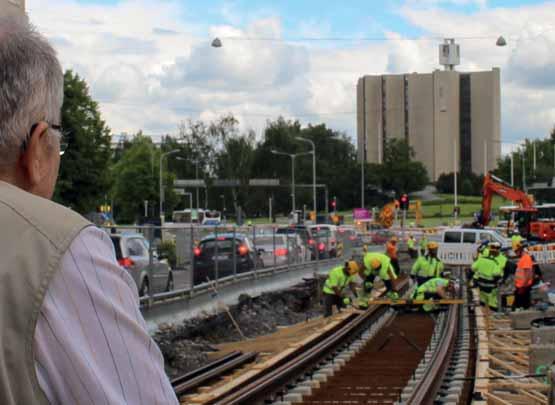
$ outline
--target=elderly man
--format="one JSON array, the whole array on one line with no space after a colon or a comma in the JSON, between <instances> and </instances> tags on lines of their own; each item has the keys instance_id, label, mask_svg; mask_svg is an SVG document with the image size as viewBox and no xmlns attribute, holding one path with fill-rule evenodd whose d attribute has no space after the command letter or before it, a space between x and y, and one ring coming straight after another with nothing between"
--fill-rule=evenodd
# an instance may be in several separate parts
<instances>
[{"instance_id":1,"label":"elderly man","mask_svg":"<svg viewBox=\"0 0 555 405\"><path fill-rule=\"evenodd\" d=\"M0 355L0 404L5 405L36 404L177 404L177 400L163 368L163 361L160 351L147 333L145 323L139 311L137 290L130 275L117 264L109 236L76 213L50 201L56 183L60 161L61 130L60 125L63 94L63 73L54 51L49 44L26 23L0 18L0 279L0 339L2 343Z\"/></svg>"}]
</instances>

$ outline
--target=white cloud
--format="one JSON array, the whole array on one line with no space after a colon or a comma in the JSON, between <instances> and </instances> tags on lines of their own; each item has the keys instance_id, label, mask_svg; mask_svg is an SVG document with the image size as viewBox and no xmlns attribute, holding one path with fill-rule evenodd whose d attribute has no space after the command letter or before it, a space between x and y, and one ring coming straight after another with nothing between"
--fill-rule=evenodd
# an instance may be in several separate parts
<instances>
[{"instance_id":1,"label":"white cloud","mask_svg":"<svg viewBox=\"0 0 555 405\"><path fill-rule=\"evenodd\" d=\"M248 14L238 13L235 3L229 2L219 11L229 25L207 26L187 20L182 1L123 0L115 5L85 5L75 0L29 0L28 5L32 21L48 36L58 51L65 67L74 69L89 82L93 97L99 100L104 117L114 132L143 130L153 133L174 131L181 119L212 118L220 113L234 112L244 125L261 131L267 119L282 114L300 117L302 122L322 122L355 136L356 120L356 81L364 74L427 72L437 68L437 40L404 41L397 32L384 32L390 41L319 46L313 43L293 43L225 39L229 37L282 37L284 22L271 10L253 10ZM555 4L514 8L487 8L486 0L409 0L399 12L407 22L423 31L425 37L458 37L462 50L462 70L488 70L498 65L502 72L503 127L505 139L513 141L522 136L545 136L555 120L555 55L550 51L555 43ZM299 36L328 36L331 27L324 21L308 19L298 27ZM483 8L470 15L440 9L447 4L475 4ZM510 43L506 48L494 47L495 37L502 33ZM222 37L224 47L217 49L209 46L211 38ZM466 36L488 38L477 40L464 40Z\"/></svg>"}]
</instances>

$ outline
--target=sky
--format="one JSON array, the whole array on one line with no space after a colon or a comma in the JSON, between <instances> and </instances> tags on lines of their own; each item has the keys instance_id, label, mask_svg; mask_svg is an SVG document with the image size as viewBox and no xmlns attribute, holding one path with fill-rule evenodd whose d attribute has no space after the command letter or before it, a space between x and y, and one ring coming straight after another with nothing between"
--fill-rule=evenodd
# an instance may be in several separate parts
<instances>
[{"instance_id":1,"label":"sky","mask_svg":"<svg viewBox=\"0 0 555 405\"><path fill-rule=\"evenodd\" d=\"M98 102L104 119L114 134L143 132L150 135L175 134L180 123L189 119L211 120L228 113L236 115L243 129L253 129L260 137L267 121L282 116L300 121L303 125L323 123L356 139L356 81L365 74L428 72L439 68L437 46L441 38L452 37L461 45L461 71L501 69L502 137L505 152L525 138L546 137L555 123L555 51L555 2L516 0L367 0L298 0L26 0L30 19L54 45L65 69L74 69L88 83L92 97ZM507 39L507 47L495 47L495 40L501 34ZM223 46L217 49L209 45L214 37L221 38Z\"/></svg>"}]
</instances>

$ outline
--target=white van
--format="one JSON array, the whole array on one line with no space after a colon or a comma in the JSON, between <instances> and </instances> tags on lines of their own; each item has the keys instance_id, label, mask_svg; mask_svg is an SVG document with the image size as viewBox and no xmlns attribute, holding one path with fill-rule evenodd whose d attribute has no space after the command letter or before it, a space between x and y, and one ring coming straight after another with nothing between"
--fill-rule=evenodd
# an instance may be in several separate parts
<instances>
[{"instance_id":1,"label":"white van","mask_svg":"<svg viewBox=\"0 0 555 405\"><path fill-rule=\"evenodd\" d=\"M482 241L486 240L490 242L496 242L500 243L502 248L510 248L511 244L510 240L504 237L501 233L496 230L488 229L454 228L444 229L440 236L438 256L445 264L452 265L471 265L474 259L478 247Z\"/></svg>"}]
</instances>

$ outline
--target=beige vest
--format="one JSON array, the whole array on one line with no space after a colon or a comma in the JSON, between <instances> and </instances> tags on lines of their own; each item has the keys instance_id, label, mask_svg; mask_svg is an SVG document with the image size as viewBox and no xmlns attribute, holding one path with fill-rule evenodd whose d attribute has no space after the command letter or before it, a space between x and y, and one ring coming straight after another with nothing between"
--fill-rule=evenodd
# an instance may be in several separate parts
<instances>
[{"instance_id":1,"label":"beige vest","mask_svg":"<svg viewBox=\"0 0 555 405\"><path fill-rule=\"evenodd\" d=\"M39 385L35 371L35 357L33 349L34 334L40 309L49 283L60 266L60 260L72 241L82 229L91 224L78 214L62 206L45 199L35 196L0 180L0 405L49 404Z\"/></svg>"}]
</instances>

